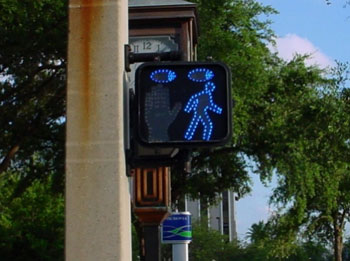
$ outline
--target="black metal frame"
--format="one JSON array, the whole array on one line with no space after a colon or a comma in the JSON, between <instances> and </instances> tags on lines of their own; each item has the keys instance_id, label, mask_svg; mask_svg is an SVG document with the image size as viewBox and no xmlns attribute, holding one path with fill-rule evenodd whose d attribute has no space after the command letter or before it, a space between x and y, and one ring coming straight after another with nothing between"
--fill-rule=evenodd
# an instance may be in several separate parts
<instances>
[{"instance_id":1,"label":"black metal frame","mask_svg":"<svg viewBox=\"0 0 350 261\"><path fill-rule=\"evenodd\" d=\"M129 72L131 71L130 66L130 64L141 62L162 61L179 61L183 59L183 53L180 51L175 51L159 53L142 53L138 54L138 53L131 52L131 48L129 44L124 46L125 56L125 71Z\"/></svg>"},{"instance_id":2,"label":"black metal frame","mask_svg":"<svg viewBox=\"0 0 350 261\"><path fill-rule=\"evenodd\" d=\"M146 147L163 148L184 148L190 149L197 148L221 146L225 144L229 141L232 136L232 114L233 102L231 96L231 74L230 70L224 63L218 62L193 62L175 61L173 62L150 62L142 64L136 71L135 80L136 85L139 79L138 74L142 69L144 67L157 65L166 66L168 65L173 66L175 65L180 66L184 65L193 64L200 66L216 65L220 65L226 71L227 75L227 98L228 96L226 107L227 105L228 112L227 123L228 129L226 137L219 141L205 141L171 142L149 142L145 142L140 136L138 132L139 129L140 113L138 110L138 104L140 101L140 97L137 92L138 90L135 85L135 94L134 107L133 109L134 113L133 117L136 124L133 133L133 137L136 138L137 142L142 145Z\"/></svg>"}]
</instances>

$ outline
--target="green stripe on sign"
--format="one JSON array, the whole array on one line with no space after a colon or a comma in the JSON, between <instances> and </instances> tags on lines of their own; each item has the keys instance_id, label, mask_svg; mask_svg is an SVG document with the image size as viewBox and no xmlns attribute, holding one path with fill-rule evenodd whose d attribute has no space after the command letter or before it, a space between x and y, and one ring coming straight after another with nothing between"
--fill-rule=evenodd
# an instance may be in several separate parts
<instances>
[{"instance_id":1,"label":"green stripe on sign","mask_svg":"<svg viewBox=\"0 0 350 261\"><path fill-rule=\"evenodd\" d=\"M179 235L183 237L187 237L191 238L192 236L192 232L190 231L184 231L178 234Z\"/></svg>"}]
</instances>

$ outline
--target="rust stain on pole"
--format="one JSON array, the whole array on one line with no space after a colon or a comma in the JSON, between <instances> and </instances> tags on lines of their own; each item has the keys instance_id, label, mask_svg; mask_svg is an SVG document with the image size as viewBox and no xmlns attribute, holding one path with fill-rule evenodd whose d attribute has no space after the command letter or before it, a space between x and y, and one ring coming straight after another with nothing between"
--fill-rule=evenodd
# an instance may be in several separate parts
<instances>
[{"instance_id":1,"label":"rust stain on pole","mask_svg":"<svg viewBox=\"0 0 350 261\"><path fill-rule=\"evenodd\" d=\"M81 68L83 73L83 77L82 81L84 93L84 104L85 114L89 115L91 89L90 84L90 65L91 57L90 53L91 49L91 38L92 16L92 11L93 13L92 7L88 5L89 0L83 0L82 3L83 4L81 20L82 38L81 45L83 55Z\"/></svg>"},{"instance_id":2,"label":"rust stain on pole","mask_svg":"<svg viewBox=\"0 0 350 261\"><path fill-rule=\"evenodd\" d=\"M97 4L101 1L91 0L81 0L81 16L80 20L82 33L81 46L82 58L81 62L82 82L81 80L83 95L82 93L83 100L82 102L83 106L83 110L81 122L81 126L84 131L81 133L85 133L85 139L89 139L90 134L89 131L90 130L89 125L92 119L92 115L96 113L96 104L95 97L96 93L97 85L95 81L91 75L93 75L93 64L94 54L97 49L94 45L94 41L93 37L100 28L99 24L100 6Z\"/></svg>"}]
</instances>

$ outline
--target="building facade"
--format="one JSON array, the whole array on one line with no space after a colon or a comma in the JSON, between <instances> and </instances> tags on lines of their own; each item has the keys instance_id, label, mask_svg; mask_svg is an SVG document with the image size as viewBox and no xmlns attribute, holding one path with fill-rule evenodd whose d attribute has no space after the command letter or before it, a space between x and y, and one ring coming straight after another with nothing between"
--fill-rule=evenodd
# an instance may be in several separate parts
<instances>
[{"instance_id":1,"label":"building facade","mask_svg":"<svg viewBox=\"0 0 350 261\"><path fill-rule=\"evenodd\" d=\"M235 213L235 207L234 192L229 190L221 193L220 197L221 199L217 205L207 207L202 205L199 199L197 200L185 199L185 207L186 211L190 212L192 216L193 221L199 220L204 214L208 219L208 227L209 227L218 231L222 234L228 236L230 241L237 239L237 235Z\"/></svg>"}]
</instances>

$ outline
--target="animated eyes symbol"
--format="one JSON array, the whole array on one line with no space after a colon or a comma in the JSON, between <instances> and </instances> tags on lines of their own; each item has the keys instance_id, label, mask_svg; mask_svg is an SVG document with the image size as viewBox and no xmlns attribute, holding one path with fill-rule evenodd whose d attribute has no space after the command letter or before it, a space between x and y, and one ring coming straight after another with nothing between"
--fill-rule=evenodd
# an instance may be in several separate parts
<instances>
[{"instance_id":1,"label":"animated eyes symbol","mask_svg":"<svg viewBox=\"0 0 350 261\"><path fill-rule=\"evenodd\" d=\"M157 83L167 83L171 82L175 80L177 76L175 72L169 69L159 69L154 71L153 71L150 76L151 80ZM191 70L188 74L188 79L189 79L194 82L206 82L210 80L214 77L214 73L210 70L205 68L198 68Z\"/></svg>"},{"instance_id":2,"label":"animated eyes symbol","mask_svg":"<svg viewBox=\"0 0 350 261\"><path fill-rule=\"evenodd\" d=\"M188 73L188 78L193 81L196 82L206 82L210 80L214 77L214 72L208 69L202 68L197 68L192 70Z\"/></svg>"},{"instance_id":3,"label":"animated eyes symbol","mask_svg":"<svg viewBox=\"0 0 350 261\"><path fill-rule=\"evenodd\" d=\"M171 70L167 69L159 69L154 71L153 71L150 76L151 80L152 80L157 83L168 83L174 81L176 77L177 77L175 72Z\"/></svg>"},{"instance_id":4,"label":"animated eyes symbol","mask_svg":"<svg viewBox=\"0 0 350 261\"><path fill-rule=\"evenodd\" d=\"M192 95L185 106L184 111L187 113L193 112L193 116L189 124L184 137L187 140L192 140L194 136L195 132L198 127L199 123L201 123L203 127L202 134L202 140L210 140L213 130L214 126L209 114L208 115L208 111L211 111L217 114L221 114L223 109L214 103L212 93L215 88L215 84L209 81L214 78L214 72L208 69L204 68L196 68L188 72L187 78L190 80L197 83L202 83L206 82L202 90ZM169 83L175 80L177 76L175 72L169 69L160 69L153 71L150 75L151 80L157 83Z\"/></svg>"}]
</instances>

